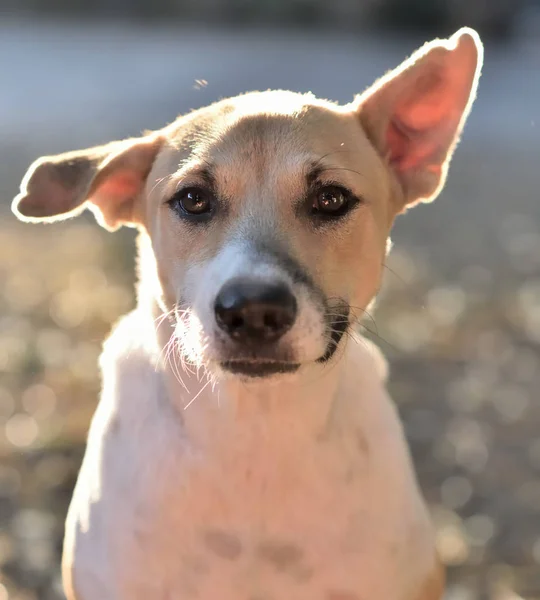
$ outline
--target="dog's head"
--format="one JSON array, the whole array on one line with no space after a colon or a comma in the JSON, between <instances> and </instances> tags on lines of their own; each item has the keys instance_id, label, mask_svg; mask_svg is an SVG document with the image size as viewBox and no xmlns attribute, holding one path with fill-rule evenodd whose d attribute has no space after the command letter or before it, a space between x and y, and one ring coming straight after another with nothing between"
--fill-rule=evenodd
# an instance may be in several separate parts
<instances>
[{"instance_id":1,"label":"dog's head","mask_svg":"<svg viewBox=\"0 0 540 600\"><path fill-rule=\"evenodd\" d=\"M350 324L361 315L378 290L389 232L396 215L418 202L433 200L443 185L450 158L474 97L481 64L481 44L475 32L465 28L449 39L431 42L349 104L341 106L306 95L279 91L249 94L226 100L184 116L158 132L93 149L40 159L31 167L13 204L15 213L26 221L48 221L70 217L89 206L105 226L113 230L123 223L138 226L148 234L159 282L157 297L164 310L174 316L176 332L186 359L209 368L252 377L293 371L303 364L325 363L332 358Z\"/></svg>"}]
</instances>

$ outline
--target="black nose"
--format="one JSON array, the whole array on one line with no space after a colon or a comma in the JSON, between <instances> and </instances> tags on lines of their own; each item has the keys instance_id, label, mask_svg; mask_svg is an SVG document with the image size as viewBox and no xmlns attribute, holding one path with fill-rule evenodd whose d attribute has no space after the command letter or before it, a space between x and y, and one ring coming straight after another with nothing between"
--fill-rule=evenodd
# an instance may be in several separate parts
<instances>
[{"instance_id":1,"label":"black nose","mask_svg":"<svg viewBox=\"0 0 540 600\"><path fill-rule=\"evenodd\" d=\"M280 283L266 283L254 280L244 279L235 279L226 284L219 293L216 299L214 308L217 322L220 328L226 332L231 337L241 342L268 342L275 341L286 333L292 326L296 317L296 300L287 286Z\"/></svg>"}]
</instances>

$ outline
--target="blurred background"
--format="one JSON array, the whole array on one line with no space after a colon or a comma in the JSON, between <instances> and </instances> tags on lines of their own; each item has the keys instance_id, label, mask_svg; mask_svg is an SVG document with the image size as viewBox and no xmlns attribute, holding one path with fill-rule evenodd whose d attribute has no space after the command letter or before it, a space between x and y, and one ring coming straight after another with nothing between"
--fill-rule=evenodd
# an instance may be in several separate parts
<instances>
[{"instance_id":1,"label":"blurred background","mask_svg":"<svg viewBox=\"0 0 540 600\"><path fill-rule=\"evenodd\" d=\"M452 166L447 187L436 203L418 208L398 220L379 306L366 326L392 363L390 388L403 416L422 487L434 514L439 550L449 569L449 600L540 599L540 0L146 0L0 0L0 600L61 600L59 562L64 519L99 390L97 360L102 341L116 318L133 306L134 235L129 230L107 235L87 215L71 222L43 227L18 224L8 208L28 164L38 156L89 146L164 125L180 114L222 97L254 89L285 88L346 102L429 38L448 35L463 24L478 28L486 43L486 60L478 98Z\"/></svg>"}]
</instances>

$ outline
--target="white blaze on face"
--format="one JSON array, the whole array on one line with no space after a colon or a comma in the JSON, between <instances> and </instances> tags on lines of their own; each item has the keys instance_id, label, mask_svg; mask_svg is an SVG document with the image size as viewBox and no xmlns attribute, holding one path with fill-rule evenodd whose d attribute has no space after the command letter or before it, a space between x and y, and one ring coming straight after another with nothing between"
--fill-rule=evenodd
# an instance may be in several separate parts
<instances>
[{"instance_id":1,"label":"white blaze on face","mask_svg":"<svg viewBox=\"0 0 540 600\"><path fill-rule=\"evenodd\" d=\"M318 294L306 284L295 280L285 265L281 264L278 257L254 249L248 242L229 242L212 260L204 264L194 264L188 268L179 296L188 307L185 313L180 314L176 332L185 356L188 360L198 366L222 362L233 358L232 342L216 323L214 305L217 295L226 283L237 278L245 278L268 283L283 283L289 287L296 300L297 312L295 323L276 344L276 357L287 356L290 362L302 363L315 361L324 355L329 341L325 317L325 306Z\"/></svg>"}]
</instances>

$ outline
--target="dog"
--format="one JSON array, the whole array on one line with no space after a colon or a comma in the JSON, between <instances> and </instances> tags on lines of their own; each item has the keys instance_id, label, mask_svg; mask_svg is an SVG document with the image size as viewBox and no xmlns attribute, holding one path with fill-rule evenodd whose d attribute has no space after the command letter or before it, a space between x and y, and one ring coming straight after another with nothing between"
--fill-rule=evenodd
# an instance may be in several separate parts
<instances>
[{"instance_id":1,"label":"dog","mask_svg":"<svg viewBox=\"0 0 540 600\"><path fill-rule=\"evenodd\" d=\"M386 392L386 364L379 350L354 329L376 296L394 218L415 204L434 200L445 182L449 162L475 96L484 54L478 33L465 27L448 39L432 41L345 106L287 90L249 93L191 112L161 129L136 138L38 160L30 167L12 207L24 222L49 222L75 216L88 207L109 231L124 225L139 228L139 279L137 308L118 323L101 356L103 387L66 523L62 573L69 600L438 600L444 594L444 570L439 561L428 511L421 497L398 415Z\"/></svg>"}]
</instances>

